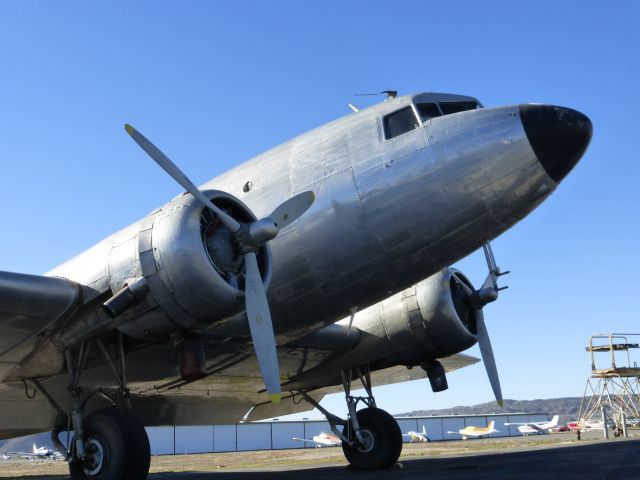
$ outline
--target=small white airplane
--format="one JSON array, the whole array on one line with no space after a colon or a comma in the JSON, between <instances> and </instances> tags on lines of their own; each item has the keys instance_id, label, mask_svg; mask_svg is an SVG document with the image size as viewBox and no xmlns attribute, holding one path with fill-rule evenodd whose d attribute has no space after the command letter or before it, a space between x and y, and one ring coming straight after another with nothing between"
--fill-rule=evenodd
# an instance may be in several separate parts
<instances>
[{"instance_id":1,"label":"small white airplane","mask_svg":"<svg viewBox=\"0 0 640 480\"><path fill-rule=\"evenodd\" d=\"M334 446L339 446L342 442L335 434L328 433L323 432L319 434L312 437L312 439L306 439L297 437L293 437L293 440L310 443L316 443L316 448Z\"/></svg>"},{"instance_id":2,"label":"small white airplane","mask_svg":"<svg viewBox=\"0 0 640 480\"><path fill-rule=\"evenodd\" d=\"M504 426L514 425L518 425L518 431L523 434L524 437L530 434L546 434L550 432L553 428L557 427L559 419L559 415L555 415L551 421L543 422L517 422L505 423Z\"/></svg>"},{"instance_id":3,"label":"small white airplane","mask_svg":"<svg viewBox=\"0 0 640 480\"><path fill-rule=\"evenodd\" d=\"M408 443L430 443L431 441L428 437L426 432L426 428L423 424L422 433L417 432L413 431L409 431L408 433L401 435L404 437L410 437L410 442Z\"/></svg>"},{"instance_id":4,"label":"small white airplane","mask_svg":"<svg viewBox=\"0 0 640 480\"><path fill-rule=\"evenodd\" d=\"M490 421L486 427L468 426L463 429L459 430L458 432L448 431L447 434L456 434L461 435L463 440L466 440L470 437L478 438L484 436L488 436L493 433L498 433L499 431L494 428L494 421Z\"/></svg>"},{"instance_id":5,"label":"small white airplane","mask_svg":"<svg viewBox=\"0 0 640 480\"><path fill-rule=\"evenodd\" d=\"M59 452L50 448L44 446L38 448L34 442L32 449L32 452L10 452L10 454L16 455L22 458L33 460L36 459L49 459L53 460L64 457Z\"/></svg>"}]
</instances>

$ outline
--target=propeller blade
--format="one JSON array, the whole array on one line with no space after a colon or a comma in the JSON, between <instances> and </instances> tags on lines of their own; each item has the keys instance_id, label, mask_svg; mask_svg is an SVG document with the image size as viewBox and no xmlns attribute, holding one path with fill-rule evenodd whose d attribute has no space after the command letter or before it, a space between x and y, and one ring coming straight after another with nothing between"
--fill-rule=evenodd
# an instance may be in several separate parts
<instances>
[{"instance_id":1,"label":"propeller blade","mask_svg":"<svg viewBox=\"0 0 640 480\"><path fill-rule=\"evenodd\" d=\"M213 204L189 179L171 160L150 141L133 127L129 124L125 124L125 129L134 141L162 168L175 180L198 200L215 213L221 222L230 230L234 233L240 229L240 225L237 221Z\"/></svg>"},{"instance_id":2,"label":"propeller blade","mask_svg":"<svg viewBox=\"0 0 640 480\"><path fill-rule=\"evenodd\" d=\"M282 229L294 221L304 213L313 203L315 199L315 194L311 191L305 191L289 199L278 206L269 216L271 218L277 223L279 229Z\"/></svg>"},{"instance_id":3,"label":"propeller blade","mask_svg":"<svg viewBox=\"0 0 640 480\"><path fill-rule=\"evenodd\" d=\"M246 278L245 283L245 291L246 311L249 323L254 348L269 397L273 403L279 403L281 395L280 377L275 339L266 293L264 287L257 263L256 254L252 252L247 252L244 257Z\"/></svg>"},{"instance_id":4,"label":"propeller blade","mask_svg":"<svg viewBox=\"0 0 640 480\"><path fill-rule=\"evenodd\" d=\"M501 391L500 383L494 356L488 332L486 327L482 310L480 309L475 310L477 330L477 336L483 362L493 391L498 405L502 407L504 404Z\"/></svg>"}]
</instances>

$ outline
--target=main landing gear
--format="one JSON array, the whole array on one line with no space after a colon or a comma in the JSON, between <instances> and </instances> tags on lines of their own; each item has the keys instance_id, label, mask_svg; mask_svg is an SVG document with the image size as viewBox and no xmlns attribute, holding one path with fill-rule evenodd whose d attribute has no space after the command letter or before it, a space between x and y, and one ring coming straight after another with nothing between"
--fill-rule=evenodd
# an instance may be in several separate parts
<instances>
[{"instance_id":1,"label":"main landing gear","mask_svg":"<svg viewBox=\"0 0 640 480\"><path fill-rule=\"evenodd\" d=\"M389 413L376 407L375 400L372 394L370 374L368 367L340 371L349 414L347 421L330 413L304 392L298 392L302 397L325 415L330 425L332 432L342 440L342 446L345 456L352 468L362 470L385 469L395 464L400 455L402 448L402 436L400 428L395 420ZM351 396L351 388L354 377L360 380L367 394L366 398ZM364 403L367 407L356 412L356 407L359 402Z\"/></svg>"},{"instance_id":2,"label":"main landing gear","mask_svg":"<svg viewBox=\"0 0 640 480\"><path fill-rule=\"evenodd\" d=\"M122 336L119 332L115 348L120 368L116 367L109 352L100 339L82 344L75 352L70 349L65 351L67 368L69 375L69 392L72 400L71 409L68 414L63 411L37 380L31 380L32 385L47 401L56 413L56 421L51 436L54 445L65 457L69 464L71 480L143 480L147 478L150 462L150 450L149 441L144 427L130 412L130 399L126 381L123 343ZM78 383L92 343L97 345L117 380L118 386L115 392L101 389L86 392ZM112 402L112 407L96 410L88 415L84 415L86 404L94 395L100 395ZM65 446L59 439L59 433L67 431L67 443ZM72 430L74 439L69 439Z\"/></svg>"}]
</instances>

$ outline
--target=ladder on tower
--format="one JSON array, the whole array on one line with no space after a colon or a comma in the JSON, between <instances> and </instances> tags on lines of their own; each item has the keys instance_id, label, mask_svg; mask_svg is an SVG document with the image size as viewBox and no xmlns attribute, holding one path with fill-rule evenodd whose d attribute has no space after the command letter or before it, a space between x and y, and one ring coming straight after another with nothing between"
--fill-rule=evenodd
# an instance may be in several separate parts
<instances>
[{"instance_id":1,"label":"ladder on tower","mask_svg":"<svg viewBox=\"0 0 640 480\"><path fill-rule=\"evenodd\" d=\"M628 423L640 421L640 367L632 358L632 353L638 354L640 347L640 334L609 333L591 335L586 351L590 353L591 363L591 374L587 380L578 418L578 435L590 426L601 425L607 438L609 425L613 428L614 436L626 435ZM605 355L608 359L603 364L602 360Z\"/></svg>"}]
</instances>

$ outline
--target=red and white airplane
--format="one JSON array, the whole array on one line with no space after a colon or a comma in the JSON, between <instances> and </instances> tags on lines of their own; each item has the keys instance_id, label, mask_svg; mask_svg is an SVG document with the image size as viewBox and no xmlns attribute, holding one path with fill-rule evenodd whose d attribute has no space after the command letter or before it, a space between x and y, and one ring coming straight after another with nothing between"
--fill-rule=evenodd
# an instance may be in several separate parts
<instances>
[{"instance_id":1,"label":"red and white airplane","mask_svg":"<svg viewBox=\"0 0 640 480\"><path fill-rule=\"evenodd\" d=\"M311 443L315 443L317 448L324 447L341 445L342 441L334 434L323 432L319 434L312 437L312 439L306 439L297 437L293 437L293 440Z\"/></svg>"},{"instance_id":2,"label":"red and white airplane","mask_svg":"<svg viewBox=\"0 0 640 480\"><path fill-rule=\"evenodd\" d=\"M559 415L555 415L551 421L543 422L517 422L505 423L504 426L514 425L518 425L518 431L525 436L532 434L545 434L549 433L552 429L558 426Z\"/></svg>"}]
</instances>

